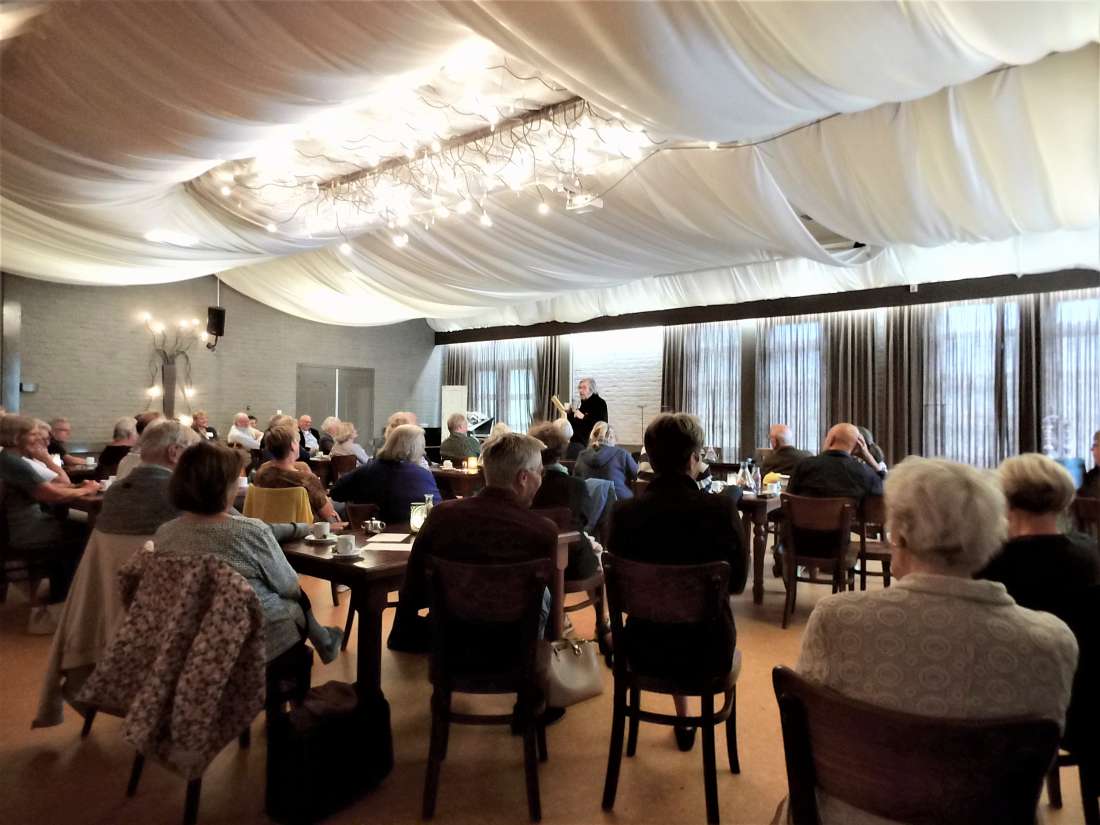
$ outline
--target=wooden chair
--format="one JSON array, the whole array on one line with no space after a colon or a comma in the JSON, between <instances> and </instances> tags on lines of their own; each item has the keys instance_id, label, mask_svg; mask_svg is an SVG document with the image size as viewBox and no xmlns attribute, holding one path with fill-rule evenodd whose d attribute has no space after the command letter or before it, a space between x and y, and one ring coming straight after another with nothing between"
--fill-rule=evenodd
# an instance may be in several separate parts
<instances>
[{"instance_id":1,"label":"wooden chair","mask_svg":"<svg viewBox=\"0 0 1100 825\"><path fill-rule=\"evenodd\" d=\"M884 496L866 496L862 504L858 526L860 545L859 553L860 567L860 590L866 590L868 575L882 577L885 588L891 585L891 575L892 549L886 540L884 529L885 517ZM877 573L868 571L868 561L878 561L881 565L881 572ZM879 535L878 540L868 537L875 534Z\"/></svg>"},{"instance_id":2,"label":"wooden chair","mask_svg":"<svg viewBox=\"0 0 1100 825\"><path fill-rule=\"evenodd\" d=\"M1100 585L1094 585L1082 592L1076 603L1070 606L1063 618L1073 631L1078 642L1079 652L1078 664L1059 754L1047 777L1048 798L1052 807L1061 808L1060 768L1074 765L1078 768L1083 809L1086 825L1100 825L1100 705L1097 700L1100 695Z\"/></svg>"},{"instance_id":3,"label":"wooden chair","mask_svg":"<svg viewBox=\"0 0 1100 825\"><path fill-rule=\"evenodd\" d=\"M741 663L740 651L734 651L733 662L728 672L713 676L699 677L678 672L654 673L632 664L624 635L623 616L664 625L721 622L728 597L729 564L721 561L698 565L660 565L637 562L604 554L604 566L615 651L613 716L608 762L602 803L603 811L613 810L622 758L625 721L631 719L626 748L627 757L635 756L639 722L701 728L705 798L708 824L719 822L714 727L725 722L728 764L732 773L740 773L736 736L736 685ZM700 716L681 716L642 710L639 697L643 691L679 696L700 696L701 712ZM716 712L713 697L720 692L725 697L722 705Z\"/></svg>"},{"instance_id":4,"label":"wooden chair","mask_svg":"<svg viewBox=\"0 0 1100 825\"><path fill-rule=\"evenodd\" d=\"M552 577L552 562L548 559L505 565L466 564L428 557L426 570L434 633L429 676L434 688L431 701L432 725L423 800L423 819L434 816L441 766L446 756L450 724L509 724L522 732L530 820L537 822L541 817L537 762L547 760L545 729L536 720L542 701L542 678L538 667L539 627L542 596ZM517 700L512 714L472 714L451 712L451 699L454 692L486 694L516 693ZM496 630L518 632L518 645L496 645L493 639ZM484 652L484 657L470 653Z\"/></svg>"},{"instance_id":5,"label":"wooden chair","mask_svg":"<svg viewBox=\"0 0 1100 825\"><path fill-rule=\"evenodd\" d=\"M791 821L803 825L820 823L817 790L873 815L910 823L987 823L1033 825L1043 777L1055 753L1059 734L1056 721L1028 718L975 720L945 719L903 713L848 698L831 689L811 683L784 666L773 669L773 684L780 712L788 780Z\"/></svg>"},{"instance_id":6,"label":"wooden chair","mask_svg":"<svg viewBox=\"0 0 1100 825\"><path fill-rule=\"evenodd\" d=\"M356 469L357 465L357 458L353 455L332 455L330 461L330 466L329 483L334 484L339 480L341 476Z\"/></svg>"},{"instance_id":7,"label":"wooden chair","mask_svg":"<svg viewBox=\"0 0 1100 825\"><path fill-rule=\"evenodd\" d=\"M1075 521L1079 530L1091 536L1095 541L1100 542L1100 498L1094 498L1078 496L1074 499L1072 507Z\"/></svg>"},{"instance_id":8,"label":"wooden chair","mask_svg":"<svg viewBox=\"0 0 1100 825\"><path fill-rule=\"evenodd\" d=\"M786 596L782 625L786 629L796 604L797 583L831 584L834 593L844 590L846 581L849 589L854 589L854 566L856 555L851 552L851 530L855 515L855 505L850 498L819 498L799 496L784 493L781 497L784 517L780 523L783 546L783 574ZM812 574L800 577L797 571L800 564L811 569L826 568L832 573L830 579L822 579Z\"/></svg>"},{"instance_id":9,"label":"wooden chair","mask_svg":"<svg viewBox=\"0 0 1100 825\"><path fill-rule=\"evenodd\" d=\"M635 497L642 495L646 490L650 482L651 478L644 478L640 476L631 482L631 488Z\"/></svg>"}]
</instances>

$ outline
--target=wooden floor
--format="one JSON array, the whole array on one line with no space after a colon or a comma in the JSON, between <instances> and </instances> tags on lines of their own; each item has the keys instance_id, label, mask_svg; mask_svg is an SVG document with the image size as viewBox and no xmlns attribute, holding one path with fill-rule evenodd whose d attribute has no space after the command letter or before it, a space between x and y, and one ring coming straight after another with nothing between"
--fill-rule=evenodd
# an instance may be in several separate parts
<instances>
[{"instance_id":1,"label":"wooden floor","mask_svg":"<svg viewBox=\"0 0 1100 825\"><path fill-rule=\"evenodd\" d=\"M148 764L136 797L127 800L124 793L133 753L121 739L119 719L100 717L87 741L79 739L80 719L69 709L63 726L41 730L30 730L50 639L25 635L27 608L20 594L12 593L0 612L0 823L117 825L178 822L182 816L184 781L159 766ZM610 672L603 696L569 709L565 719L547 731L550 761L539 769L544 823L705 823L700 746L687 755L676 750L670 729L642 724L637 757L624 760L615 811L605 815L600 808L610 726ZM780 630L782 584L768 573L764 605L753 606L749 593L738 598L735 610L739 643L744 659L738 698L738 722L742 775L729 774L719 739L719 795L723 823L767 823L787 791L779 722L770 680L772 666L796 662L802 628L813 604L828 588L800 587L798 612L789 630ZM448 757L443 767L435 821L447 823L520 823L527 820L520 740L499 728L453 727ZM428 743L429 694L426 657L383 651L383 685L392 709L396 766L380 787L327 823L401 823L418 821ZM263 823L265 744L261 720L256 720L251 750L240 750L234 742L221 753L204 776L199 823ZM1063 770L1064 810L1056 811L1041 803L1046 822L1058 825L1082 821L1075 771ZM326 584L307 578L304 583L322 622L342 625L346 607L332 608ZM314 666L314 684L354 676L354 643L332 666ZM591 611L572 614L578 631L591 636Z\"/></svg>"}]
</instances>

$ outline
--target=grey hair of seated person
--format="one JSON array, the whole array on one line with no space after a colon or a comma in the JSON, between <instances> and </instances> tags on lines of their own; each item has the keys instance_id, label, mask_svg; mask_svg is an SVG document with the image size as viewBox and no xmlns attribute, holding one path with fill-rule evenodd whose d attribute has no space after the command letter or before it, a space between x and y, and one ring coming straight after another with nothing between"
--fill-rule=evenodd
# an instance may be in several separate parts
<instances>
[{"instance_id":1,"label":"grey hair of seated person","mask_svg":"<svg viewBox=\"0 0 1100 825\"><path fill-rule=\"evenodd\" d=\"M418 463L425 453L425 434L423 429L413 424L404 424L391 429L383 446L377 453L377 458L382 460L401 461L407 461L413 463Z\"/></svg>"},{"instance_id":2,"label":"grey hair of seated person","mask_svg":"<svg viewBox=\"0 0 1100 825\"><path fill-rule=\"evenodd\" d=\"M451 414L448 418L446 424L448 431L453 435L464 423L468 429L469 423L467 417L463 413L457 412Z\"/></svg>"},{"instance_id":3,"label":"grey hair of seated person","mask_svg":"<svg viewBox=\"0 0 1100 825\"><path fill-rule=\"evenodd\" d=\"M170 447L175 446L185 449L203 439L190 427L173 420L160 420L146 427L139 440L137 447L143 462L150 463L167 463L167 452Z\"/></svg>"},{"instance_id":4,"label":"grey hair of seated person","mask_svg":"<svg viewBox=\"0 0 1100 825\"><path fill-rule=\"evenodd\" d=\"M391 432L399 426L410 425L417 425L417 416L412 411L398 411L391 414L387 421L386 427L383 432L383 437L388 438Z\"/></svg>"},{"instance_id":5,"label":"grey hair of seated person","mask_svg":"<svg viewBox=\"0 0 1100 825\"><path fill-rule=\"evenodd\" d=\"M897 465L885 481L886 527L892 542L927 564L958 574L969 575L983 568L1002 546L1007 534L1006 501L994 473L944 459L932 459L910 456Z\"/></svg>"},{"instance_id":6,"label":"grey hair of seated person","mask_svg":"<svg viewBox=\"0 0 1100 825\"><path fill-rule=\"evenodd\" d=\"M16 414L9 414L0 419L0 446L7 448L15 448L19 446L19 441L31 433L40 426L40 422L32 417Z\"/></svg>"},{"instance_id":7,"label":"grey hair of seated person","mask_svg":"<svg viewBox=\"0 0 1100 825\"><path fill-rule=\"evenodd\" d=\"M338 417L330 416L324 419L321 425L321 431L331 436L335 436L337 430L342 423Z\"/></svg>"},{"instance_id":8,"label":"grey hair of seated person","mask_svg":"<svg viewBox=\"0 0 1100 825\"><path fill-rule=\"evenodd\" d=\"M1035 514L1061 513L1069 507L1075 495L1074 480L1066 468L1047 456L1037 453L1027 453L1004 460L999 466L998 473L1009 508Z\"/></svg>"},{"instance_id":9,"label":"grey hair of seated person","mask_svg":"<svg viewBox=\"0 0 1100 825\"><path fill-rule=\"evenodd\" d=\"M125 440L136 436L137 432L137 423L135 418L128 416L117 419L113 428L113 440Z\"/></svg>"},{"instance_id":10,"label":"grey hair of seated person","mask_svg":"<svg viewBox=\"0 0 1100 825\"><path fill-rule=\"evenodd\" d=\"M492 487L511 488L519 472L523 470L541 473L542 465L542 452L546 445L537 439L523 433L508 432L492 437L485 442L481 453L486 484Z\"/></svg>"},{"instance_id":11,"label":"grey hair of seated person","mask_svg":"<svg viewBox=\"0 0 1100 825\"><path fill-rule=\"evenodd\" d=\"M234 416L234 426L241 428L249 428L249 421L248 414L242 410Z\"/></svg>"}]
</instances>

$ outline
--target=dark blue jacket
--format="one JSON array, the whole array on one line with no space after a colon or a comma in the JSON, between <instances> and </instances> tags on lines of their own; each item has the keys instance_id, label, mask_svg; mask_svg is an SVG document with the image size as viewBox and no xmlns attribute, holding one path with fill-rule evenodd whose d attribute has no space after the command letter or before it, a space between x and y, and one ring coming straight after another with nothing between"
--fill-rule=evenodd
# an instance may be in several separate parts
<instances>
[{"instance_id":1,"label":"dark blue jacket","mask_svg":"<svg viewBox=\"0 0 1100 825\"><path fill-rule=\"evenodd\" d=\"M596 449L586 448L578 457L574 468L574 475L583 478L598 478L612 481L619 500L633 498L633 493L629 483L638 475L638 465L630 454L620 446L604 445Z\"/></svg>"},{"instance_id":2,"label":"dark blue jacket","mask_svg":"<svg viewBox=\"0 0 1100 825\"><path fill-rule=\"evenodd\" d=\"M330 491L330 496L334 501L377 504L380 509L379 518L389 523L403 523L409 521L411 504L424 502L425 495L431 495L437 504L442 499L434 478L429 470L411 462L380 459L375 460L341 477Z\"/></svg>"}]
</instances>

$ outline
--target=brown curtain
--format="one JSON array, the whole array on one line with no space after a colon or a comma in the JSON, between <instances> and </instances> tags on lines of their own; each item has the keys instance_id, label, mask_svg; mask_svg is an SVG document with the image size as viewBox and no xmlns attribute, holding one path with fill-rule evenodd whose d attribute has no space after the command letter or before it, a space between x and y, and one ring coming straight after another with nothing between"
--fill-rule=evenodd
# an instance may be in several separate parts
<instances>
[{"instance_id":1,"label":"brown curtain","mask_svg":"<svg viewBox=\"0 0 1100 825\"><path fill-rule=\"evenodd\" d=\"M925 357L920 317L907 306L886 310L884 342L881 352L884 363L885 377L882 384L885 415L875 435L885 454L887 463L893 465L909 454L920 454L923 440L923 393Z\"/></svg>"},{"instance_id":2,"label":"brown curtain","mask_svg":"<svg viewBox=\"0 0 1100 825\"><path fill-rule=\"evenodd\" d=\"M684 411L686 397L686 387L685 376L686 372L685 355L685 326L665 326L663 330L663 341L661 411L675 412Z\"/></svg>"},{"instance_id":3,"label":"brown curtain","mask_svg":"<svg viewBox=\"0 0 1100 825\"><path fill-rule=\"evenodd\" d=\"M536 402L534 419L551 420L558 416L558 411L551 401L551 396L555 394L559 379L560 347L558 335L536 339L535 382Z\"/></svg>"},{"instance_id":4,"label":"brown curtain","mask_svg":"<svg viewBox=\"0 0 1100 825\"><path fill-rule=\"evenodd\" d=\"M881 427L885 424L885 404L878 378L881 356L876 342L877 328L884 314L882 311L847 312L824 316L826 357L826 425L844 421L867 427L878 440Z\"/></svg>"},{"instance_id":5,"label":"brown curtain","mask_svg":"<svg viewBox=\"0 0 1100 825\"><path fill-rule=\"evenodd\" d=\"M1019 322L1019 394L1018 402L1019 446L1020 452L1038 452L1041 448L1041 422L1043 414L1041 370L1042 347L1039 305L1037 300L1022 300Z\"/></svg>"}]
</instances>

